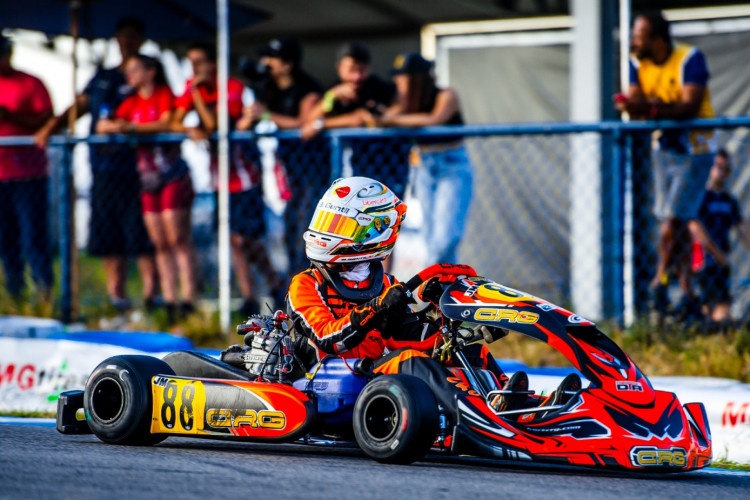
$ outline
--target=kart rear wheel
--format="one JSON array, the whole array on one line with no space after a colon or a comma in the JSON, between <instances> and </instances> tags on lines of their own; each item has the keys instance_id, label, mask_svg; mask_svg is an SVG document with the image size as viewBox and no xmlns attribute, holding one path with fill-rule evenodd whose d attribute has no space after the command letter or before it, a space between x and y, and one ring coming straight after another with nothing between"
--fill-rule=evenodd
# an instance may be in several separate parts
<instances>
[{"instance_id":1,"label":"kart rear wheel","mask_svg":"<svg viewBox=\"0 0 750 500\"><path fill-rule=\"evenodd\" d=\"M438 406L430 387L420 379L410 375L388 375L377 378L368 384L359 395L354 408L353 427L356 440L362 450L370 457L380 462L395 464L409 464L424 457L429 450L438 432L439 421Z\"/></svg>"},{"instance_id":2,"label":"kart rear wheel","mask_svg":"<svg viewBox=\"0 0 750 500\"><path fill-rule=\"evenodd\" d=\"M166 435L150 434L152 402L151 385L152 377L159 374L174 375L173 370L164 362L154 357L135 355L124 355L109 358L98 365L87 381L84 393L84 408L89 428L102 441L113 444L130 445L153 445L165 439Z\"/></svg>"}]
</instances>

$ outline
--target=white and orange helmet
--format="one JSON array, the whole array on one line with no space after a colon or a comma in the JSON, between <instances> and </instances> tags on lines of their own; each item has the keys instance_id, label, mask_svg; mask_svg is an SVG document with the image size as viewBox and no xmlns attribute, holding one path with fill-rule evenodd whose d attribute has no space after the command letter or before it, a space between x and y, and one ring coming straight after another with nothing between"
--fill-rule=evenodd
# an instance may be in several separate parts
<instances>
[{"instance_id":1,"label":"white and orange helmet","mask_svg":"<svg viewBox=\"0 0 750 500\"><path fill-rule=\"evenodd\" d=\"M336 180L325 193L319 202L304 238L306 245L306 254L309 260L320 263L353 263L385 260L392 251L399 234L407 207L393 192L380 182L366 177L351 177Z\"/></svg>"}]
</instances>

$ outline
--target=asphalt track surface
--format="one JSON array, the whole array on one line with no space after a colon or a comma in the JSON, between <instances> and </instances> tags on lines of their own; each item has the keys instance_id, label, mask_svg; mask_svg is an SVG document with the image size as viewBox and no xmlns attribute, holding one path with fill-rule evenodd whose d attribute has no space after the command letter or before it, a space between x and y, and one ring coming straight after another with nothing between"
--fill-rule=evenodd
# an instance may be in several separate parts
<instances>
[{"instance_id":1,"label":"asphalt track surface","mask_svg":"<svg viewBox=\"0 0 750 500\"><path fill-rule=\"evenodd\" d=\"M0 499L134 499L138 500L171 498L188 499L347 499L383 498L394 500L405 498L453 499L474 498L503 499L566 498L606 500L610 497L707 500L750 498L750 473L710 469L683 474L651 475L518 465L512 463L430 455L425 460L409 466L393 466L378 464L354 449L336 449L296 445L266 445L179 438L170 438L154 447L142 448L107 445L92 435L64 436L51 427L0 425Z\"/></svg>"}]
</instances>

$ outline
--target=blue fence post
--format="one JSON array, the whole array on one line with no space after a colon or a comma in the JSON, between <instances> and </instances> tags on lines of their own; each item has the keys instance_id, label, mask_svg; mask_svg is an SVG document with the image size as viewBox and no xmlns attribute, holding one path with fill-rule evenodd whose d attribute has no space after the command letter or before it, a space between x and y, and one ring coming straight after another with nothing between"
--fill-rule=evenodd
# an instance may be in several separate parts
<instances>
[{"instance_id":1,"label":"blue fence post","mask_svg":"<svg viewBox=\"0 0 750 500\"><path fill-rule=\"evenodd\" d=\"M623 223L622 228L623 268L621 285L619 289L622 297L623 313L623 327L630 328L635 323L636 315L636 290L635 235L635 183L633 161L633 133L625 133L620 143L621 151L621 176L623 180L622 191L622 219Z\"/></svg>"},{"instance_id":2,"label":"blue fence post","mask_svg":"<svg viewBox=\"0 0 750 500\"><path fill-rule=\"evenodd\" d=\"M624 171L623 166L625 155L625 136L621 127L614 127L612 141L612 164L609 177L609 192L610 202L608 207L611 230L609 234L610 244L608 245L610 258L610 267L608 276L609 288L611 292L612 306L612 317L621 328L624 324L624 296L623 289L624 267L624 205L623 201Z\"/></svg>"},{"instance_id":3,"label":"blue fence post","mask_svg":"<svg viewBox=\"0 0 750 500\"><path fill-rule=\"evenodd\" d=\"M329 186L335 180L341 176L342 166L342 158L343 152L341 144L341 138L335 133L329 135L330 147L330 173Z\"/></svg>"},{"instance_id":4,"label":"blue fence post","mask_svg":"<svg viewBox=\"0 0 750 500\"><path fill-rule=\"evenodd\" d=\"M63 149L59 190L60 202L59 231L60 235L59 239L61 267L60 285L61 297L61 321L65 324L72 323L72 246L73 242L72 219L72 183L72 143L66 140L62 145Z\"/></svg>"}]
</instances>

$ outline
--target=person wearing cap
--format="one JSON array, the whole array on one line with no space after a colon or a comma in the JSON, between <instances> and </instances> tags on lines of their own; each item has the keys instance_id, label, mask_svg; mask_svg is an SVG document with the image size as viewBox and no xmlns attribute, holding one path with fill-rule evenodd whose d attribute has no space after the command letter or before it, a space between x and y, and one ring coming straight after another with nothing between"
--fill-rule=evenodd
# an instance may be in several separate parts
<instances>
[{"instance_id":1,"label":"person wearing cap","mask_svg":"<svg viewBox=\"0 0 750 500\"><path fill-rule=\"evenodd\" d=\"M243 115L236 127L241 130L247 129L267 114L267 118L275 122L280 129L289 129L300 128L320 97L322 89L319 83L301 68L302 48L298 40L288 37L272 39L268 45L260 50L261 59L260 64L267 68L269 78L262 81L255 91L255 102L243 110Z\"/></svg>"},{"instance_id":2,"label":"person wearing cap","mask_svg":"<svg viewBox=\"0 0 750 500\"><path fill-rule=\"evenodd\" d=\"M284 37L271 40L260 52L260 65L267 70L267 77L254 84L255 103L244 108L242 117L237 123L237 130L247 130L264 118L274 122L279 129L292 129L301 127L320 98L322 91L322 86L301 67L303 53L301 44L294 38ZM298 244L314 209L315 200L325 189L329 167L325 161L316 162L316 158L324 158L318 153L326 148L322 141L302 142L298 140L282 139L279 143L278 155L286 169L291 195L284 212L285 234L290 277L308 265L303 250Z\"/></svg>"},{"instance_id":3,"label":"person wearing cap","mask_svg":"<svg viewBox=\"0 0 750 500\"><path fill-rule=\"evenodd\" d=\"M108 144L104 145L89 145L89 160L92 177L90 193L91 211L87 249L89 255L101 258L105 276L107 293L111 307L120 312L128 310L132 305L127 293L128 262L131 257L135 259L140 275L145 309L151 312L157 305L156 267L153 246L148 235L142 215L139 177L136 168L136 151L131 145ZM122 102L132 94L134 89L128 85L125 75L125 62L138 53L144 41L145 25L139 18L126 17L118 20L114 30L114 37L120 50L122 63L112 68L100 67L81 93L76 96L75 109L78 118L88 113L91 117L89 133L94 136L99 119L111 119ZM50 119L35 135L35 142L42 147L46 147L52 134L57 133L67 125L71 107L64 112Z\"/></svg>"},{"instance_id":4,"label":"person wearing cap","mask_svg":"<svg viewBox=\"0 0 750 500\"><path fill-rule=\"evenodd\" d=\"M412 153L410 162L414 169L415 192L420 202L425 219L422 226L428 252L427 264L457 262L456 250L461 240L471 202L473 171L460 134L448 134L418 138L417 144ZM448 88L442 89L437 87L432 72L432 63L417 53L406 53L396 57L392 71L393 78L399 93L397 104L389 108L381 117L372 117L379 126L416 127L463 124L458 96L454 89Z\"/></svg>"},{"instance_id":5,"label":"person wearing cap","mask_svg":"<svg viewBox=\"0 0 750 500\"><path fill-rule=\"evenodd\" d=\"M367 46L358 42L350 42L338 48L336 68L338 79L325 93L322 100L315 106L302 130L302 138L308 139L327 129L349 127L376 127L374 118L396 102L397 92L394 84L371 73L372 54ZM351 159L351 174L382 179L399 197L404 197L408 175L409 142L399 137L381 138L374 139L362 139L347 141L352 149L345 155ZM344 165L344 175L348 174L348 165Z\"/></svg>"},{"instance_id":6,"label":"person wearing cap","mask_svg":"<svg viewBox=\"0 0 750 500\"><path fill-rule=\"evenodd\" d=\"M0 146L0 245L0 251L7 290L14 297L18 298L23 290L25 259L29 264L37 289L44 299L48 299L53 282L52 260L48 234L48 172L47 159L44 149L33 146ZM11 41L0 34L0 136L25 136L34 134L52 115L52 103L44 84L36 77L14 69L11 63L12 49Z\"/></svg>"},{"instance_id":7,"label":"person wearing cap","mask_svg":"<svg viewBox=\"0 0 750 500\"><path fill-rule=\"evenodd\" d=\"M249 159L240 143L235 141L231 146L229 181L230 229L230 238L235 275L243 298L243 303L239 311L243 316L260 312L250 272L250 264L255 263L265 278L275 299L284 294L284 285L280 276L275 272L262 239L265 233L264 210L260 180L260 170L256 162ZM217 110L218 94L216 50L213 45L201 42L190 45L186 54L192 65L194 76L186 82L185 92L175 100L175 111L172 121L172 130L186 133L195 140L207 140L218 128ZM228 108L230 123L234 124L242 115L242 97L245 85L237 79L231 77L228 82ZM212 185L218 186L218 169L216 144L213 140L210 144ZM190 110L197 111L200 122L197 127L187 127L182 123Z\"/></svg>"}]
</instances>

